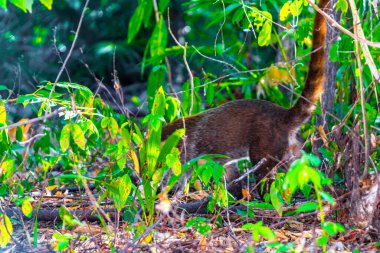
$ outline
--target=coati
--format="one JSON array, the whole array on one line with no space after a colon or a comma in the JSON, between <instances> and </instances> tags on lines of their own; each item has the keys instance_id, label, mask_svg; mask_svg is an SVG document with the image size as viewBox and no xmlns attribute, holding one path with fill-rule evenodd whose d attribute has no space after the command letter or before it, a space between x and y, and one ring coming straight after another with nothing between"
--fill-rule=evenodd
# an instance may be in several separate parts
<instances>
[{"instance_id":1,"label":"coati","mask_svg":"<svg viewBox=\"0 0 380 253\"><path fill-rule=\"evenodd\" d=\"M283 159L290 155L298 155L302 145L296 136L299 131L301 125L307 121L313 113L323 91L325 76L325 52L324 48L326 37L326 22L322 15L317 12L315 16L314 24L312 50L308 73L302 95L293 107L287 109L267 101L253 100L235 100L196 115L179 119L165 126L162 132L162 140L166 139L177 129L185 127L187 137L185 142L186 146L186 161L205 154L224 154L230 159L218 159L222 164L248 156L253 165L265 157L267 161L255 174L257 180L265 177L271 169L277 164L277 160ZM242 198L241 185L235 185L230 191L236 198ZM236 172L227 168L227 181L229 182L236 177ZM322 10L328 5L328 0L319 0L319 6Z\"/></svg>"}]
</instances>

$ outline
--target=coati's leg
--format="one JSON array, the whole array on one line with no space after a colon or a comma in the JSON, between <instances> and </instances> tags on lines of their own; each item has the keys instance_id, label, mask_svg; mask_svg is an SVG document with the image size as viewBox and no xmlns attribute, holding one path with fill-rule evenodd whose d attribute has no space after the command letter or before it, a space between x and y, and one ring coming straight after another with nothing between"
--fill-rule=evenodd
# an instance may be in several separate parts
<instances>
[{"instance_id":1,"label":"coati's leg","mask_svg":"<svg viewBox=\"0 0 380 253\"><path fill-rule=\"evenodd\" d=\"M265 193L269 193L271 183L274 181L275 177L275 173L271 171L276 164L277 163L273 161L273 158L266 154L257 151L256 147L251 147L249 153L252 164L257 164L261 159L266 158L266 161L256 170L254 174L256 183L260 183L261 184L265 179L264 186L261 192L261 190L260 184L257 188L260 196L263 197Z\"/></svg>"},{"instance_id":2,"label":"coati's leg","mask_svg":"<svg viewBox=\"0 0 380 253\"><path fill-rule=\"evenodd\" d=\"M243 182L244 180L230 184L232 181L240 177L241 175L240 171L236 163L235 164L225 165L226 171L226 175L225 175L227 187L228 192L229 192L237 199L242 199L243 197L242 188L243 190Z\"/></svg>"}]
</instances>

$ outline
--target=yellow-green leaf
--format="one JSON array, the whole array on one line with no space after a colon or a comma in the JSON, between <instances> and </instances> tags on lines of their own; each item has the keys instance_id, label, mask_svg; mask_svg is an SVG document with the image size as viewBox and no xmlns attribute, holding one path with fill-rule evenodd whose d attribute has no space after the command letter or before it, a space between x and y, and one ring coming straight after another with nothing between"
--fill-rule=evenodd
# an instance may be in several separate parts
<instances>
[{"instance_id":1,"label":"yellow-green leaf","mask_svg":"<svg viewBox=\"0 0 380 253\"><path fill-rule=\"evenodd\" d=\"M263 26L259 34L258 41L259 46L264 46L269 45L271 36L271 29L272 25L270 21L266 21Z\"/></svg>"},{"instance_id":2,"label":"yellow-green leaf","mask_svg":"<svg viewBox=\"0 0 380 253\"><path fill-rule=\"evenodd\" d=\"M68 124L64 126L61 132L60 141L60 146L63 152L65 152L69 147L70 140L71 124Z\"/></svg>"},{"instance_id":3,"label":"yellow-green leaf","mask_svg":"<svg viewBox=\"0 0 380 253\"><path fill-rule=\"evenodd\" d=\"M48 10L51 10L52 8L53 0L40 0L40 3L44 5Z\"/></svg>"},{"instance_id":4,"label":"yellow-green leaf","mask_svg":"<svg viewBox=\"0 0 380 253\"><path fill-rule=\"evenodd\" d=\"M23 200L21 208L23 213L26 217L31 218L33 212L33 208L29 200L28 199L24 199L26 200Z\"/></svg>"},{"instance_id":5,"label":"yellow-green leaf","mask_svg":"<svg viewBox=\"0 0 380 253\"><path fill-rule=\"evenodd\" d=\"M17 7L25 12L27 12L26 3L26 1L24 0L10 0L11 3Z\"/></svg>"},{"instance_id":6,"label":"yellow-green leaf","mask_svg":"<svg viewBox=\"0 0 380 253\"><path fill-rule=\"evenodd\" d=\"M6 125L6 112L5 105L3 101L0 101L0 124L5 125Z\"/></svg>"},{"instance_id":7,"label":"yellow-green leaf","mask_svg":"<svg viewBox=\"0 0 380 253\"><path fill-rule=\"evenodd\" d=\"M290 6L290 11L292 14L292 15L296 17L300 15L302 11L303 7L303 0L296 0L292 2Z\"/></svg>"},{"instance_id":8,"label":"yellow-green leaf","mask_svg":"<svg viewBox=\"0 0 380 253\"><path fill-rule=\"evenodd\" d=\"M85 138L84 133L80 126L77 124L72 124L72 129L71 134L74 141L80 148L84 150L85 148Z\"/></svg>"},{"instance_id":9,"label":"yellow-green leaf","mask_svg":"<svg viewBox=\"0 0 380 253\"><path fill-rule=\"evenodd\" d=\"M108 127L111 137L114 138L116 137L118 130L118 124L114 118L112 117L110 117L110 119Z\"/></svg>"},{"instance_id":10,"label":"yellow-green leaf","mask_svg":"<svg viewBox=\"0 0 380 253\"><path fill-rule=\"evenodd\" d=\"M4 176L5 181L6 180L12 176L15 170L14 161L15 160L9 159L4 161L3 161L0 166L0 170Z\"/></svg>"},{"instance_id":11,"label":"yellow-green leaf","mask_svg":"<svg viewBox=\"0 0 380 253\"><path fill-rule=\"evenodd\" d=\"M348 4L346 0L338 0L338 2L336 4L336 11L339 11L339 9L344 13L346 13L348 9Z\"/></svg>"},{"instance_id":12,"label":"yellow-green leaf","mask_svg":"<svg viewBox=\"0 0 380 253\"><path fill-rule=\"evenodd\" d=\"M11 222L8 216L4 214L1 216L0 217L0 247L4 248L9 242L11 240L11 236L13 233L13 227Z\"/></svg>"},{"instance_id":13,"label":"yellow-green leaf","mask_svg":"<svg viewBox=\"0 0 380 253\"><path fill-rule=\"evenodd\" d=\"M282 7L279 14L280 18L281 21L285 21L288 16L290 13L290 6L289 2L286 2Z\"/></svg>"}]
</instances>

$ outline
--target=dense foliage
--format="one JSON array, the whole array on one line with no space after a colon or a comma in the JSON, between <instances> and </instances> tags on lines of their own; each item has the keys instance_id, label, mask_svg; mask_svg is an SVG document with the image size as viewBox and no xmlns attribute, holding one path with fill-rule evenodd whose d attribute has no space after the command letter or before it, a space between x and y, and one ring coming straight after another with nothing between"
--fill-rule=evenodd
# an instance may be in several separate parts
<instances>
[{"instance_id":1,"label":"dense foliage","mask_svg":"<svg viewBox=\"0 0 380 253\"><path fill-rule=\"evenodd\" d=\"M42 198L56 194L56 189L77 185L83 190L83 198L89 202L101 223L108 238L113 237L106 224L125 222L124 228L134 242L151 242L155 221L173 211L167 193L187 170L194 168L187 190L192 187L207 190L211 197L207 210L220 214L219 206L225 208L237 202L228 192L223 177L224 167L213 160L218 154L204 155L182 165L177 145L186 134L185 129L176 130L163 144L161 138L162 127L179 117L192 115L234 99L266 99L286 108L293 105L304 84L311 47L314 10L307 0L282 1L198 0L184 1L154 0L124 1L91 1L83 11L84 1L20 0L0 1L1 70L0 75L0 246L4 247L10 242L14 224L19 222L6 211L11 207L20 208L25 217L34 217L34 243L38 244L38 211L43 208ZM255 216L252 208L275 209L279 216L289 216L307 212L318 212L322 233L315 239L325 252L330 239L349 227L326 218L324 206L337 204L331 193L352 190L349 168L355 167L357 176L375 175L379 168L380 155L379 80L380 45L371 46L371 41L380 41L380 24L375 1L337 0L333 8L334 18L341 26L354 31L350 34L335 31L328 41L330 64L337 69L328 75L337 81L332 93L335 97L330 109L325 100L318 108L315 116L302 129L302 136L305 141L305 153L288 168L281 168L263 201L253 200L248 192L240 203L248 208L237 211L244 222L243 229L251 231L254 243L264 239L273 241L267 246L282 251L294 251L294 245L277 243L275 233L264 222L250 223ZM81 238L78 234L62 233L57 229L53 236L53 244L58 251L72 250ZM70 229L84 225L66 205L59 207L60 227ZM205 236L211 235L210 219L195 217L185 224ZM286 211L286 206L292 202L297 191L302 193L306 200L294 210ZM112 221L100 205L108 199L117 217ZM160 188L160 181L171 173L166 189ZM108 239L108 247L115 250L124 247ZM241 163L241 171L253 165L246 161ZM352 24L358 14L360 25ZM206 160L198 166L198 159ZM253 250L253 243L246 250ZM39 196L31 195L38 190Z\"/></svg>"}]
</instances>

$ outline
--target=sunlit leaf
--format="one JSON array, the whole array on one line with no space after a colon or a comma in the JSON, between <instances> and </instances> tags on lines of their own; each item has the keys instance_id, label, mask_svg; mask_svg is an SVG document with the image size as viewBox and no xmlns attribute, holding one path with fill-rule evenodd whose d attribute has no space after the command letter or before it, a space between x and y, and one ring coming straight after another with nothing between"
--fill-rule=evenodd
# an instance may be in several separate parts
<instances>
[{"instance_id":1,"label":"sunlit leaf","mask_svg":"<svg viewBox=\"0 0 380 253\"><path fill-rule=\"evenodd\" d=\"M64 126L61 132L60 141L60 146L63 152L67 150L69 148L70 140L71 124L68 124Z\"/></svg>"},{"instance_id":2,"label":"sunlit leaf","mask_svg":"<svg viewBox=\"0 0 380 253\"><path fill-rule=\"evenodd\" d=\"M307 202L305 203L304 203L296 209L296 213L307 212L314 211L318 208L318 204L314 202Z\"/></svg>"},{"instance_id":3,"label":"sunlit leaf","mask_svg":"<svg viewBox=\"0 0 380 253\"><path fill-rule=\"evenodd\" d=\"M341 11L343 12L341 13L346 13L348 9L348 5L347 0L338 0L336 4L336 11L342 10Z\"/></svg>"},{"instance_id":4,"label":"sunlit leaf","mask_svg":"<svg viewBox=\"0 0 380 253\"><path fill-rule=\"evenodd\" d=\"M303 0L294 0L290 5L290 11L292 15L296 17L300 15L302 13L303 5Z\"/></svg>"},{"instance_id":5,"label":"sunlit leaf","mask_svg":"<svg viewBox=\"0 0 380 253\"><path fill-rule=\"evenodd\" d=\"M66 207L62 206L61 206L58 211L59 215L61 219L64 224L64 226L66 226L69 228L71 228L77 225L82 225L82 223L74 217Z\"/></svg>"},{"instance_id":6,"label":"sunlit leaf","mask_svg":"<svg viewBox=\"0 0 380 253\"><path fill-rule=\"evenodd\" d=\"M74 141L80 148L84 150L85 148L85 142L86 144L84 133L80 126L77 124L72 124L71 127L71 135Z\"/></svg>"},{"instance_id":7,"label":"sunlit leaf","mask_svg":"<svg viewBox=\"0 0 380 253\"><path fill-rule=\"evenodd\" d=\"M270 21L266 21L263 26L259 34L258 38L258 42L259 46L265 46L270 44L271 32L272 25Z\"/></svg>"},{"instance_id":8,"label":"sunlit leaf","mask_svg":"<svg viewBox=\"0 0 380 253\"><path fill-rule=\"evenodd\" d=\"M49 10L53 9L52 8L53 0L39 0L41 3L42 4Z\"/></svg>"},{"instance_id":9,"label":"sunlit leaf","mask_svg":"<svg viewBox=\"0 0 380 253\"><path fill-rule=\"evenodd\" d=\"M7 121L7 117L6 112L5 105L4 101L0 101L0 124L2 125L6 125Z\"/></svg>"},{"instance_id":10,"label":"sunlit leaf","mask_svg":"<svg viewBox=\"0 0 380 253\"><path fill-rule=\"evenodd\" d=\"M17 7L25 12L27 12L26 1L27 0L9 0L11 3Z\"/></svg>"},{"instance_id":11,"label":"sunlit leaf","mask_svg":"<svg viewBox=\"0 0 380 253\"><path fill-rule=\"evenodd\" d=\"M333 236L338 233L341 232L345 232L345 230L344 226L338 223L330 222L325 222L323 225L323 229L331 236Z\"/></svg>"},{"instance_id":12,"label":"sunlit leaf","mask_svg":"<svg viewBox=\"0 0 380 253\"><path fill-rule=\"evenodd\" d=\"M7 0L0 0L0 7L4 9L5 10L7 10L6 1Z\"/></svg>"},{"instance_id":13,"label":"sunlit leaf","mask_svg":"<svg viewBox=\"0 0 380 253\"><path fill-rule=\"evenodd\" d=\"M31 218L33 212L33 208L29 200L28 199L24 199L24 202L23 200L21 208L23 213L26 217Z\"/></svg>"},{"instance_id":14,"label":"sunlit leaf","mask_svg":"<svg viewBox=\"0 0 380 253\"><path fill-rule=\"evenodd\" d=\"M282 217L283 209L283 201L281 198L281 193L280 193L275 185L274 181L271 185L270 190L270 196L271 202L273 206L276 210L280 217L281 215Z\"/></svg>"},{"instance_id":15,"label":"sunlit leaf","mask_svg":"<svg viewBox=\"0 0 380 253\"><path fill-rule=\"evenodd\" d=\"M289 16L290 12L290 5L288 1L287 0L280 10L279 17L280 15L280 20L283 21L285 21L288 16Z\"/></svg>"},{"instance_id":16,"label":"sunlit leaf","mask_svg":"<svg viewBox=\"0 0 380 253\"><path fill-rule=\"evenodd\" d=\"M179 157L179 151L177 152L171 153L166 156L166 165L170 168L171 168L174 174L174 175L179 176L181 173L181 163Z\"/></svg>"},{"instance_id":17,"label":"sunlit leaf","mask_svg":"<svg viewBox=\"0 0 380 253\"><path fill-rule=\"evenodd\" d=\"M0 217L0 247L4 248L10 241L11 240L11 236L13 233L13 227L11 222L8 216L4 214L3 213Z\"/></svg>"}]
</instances>

